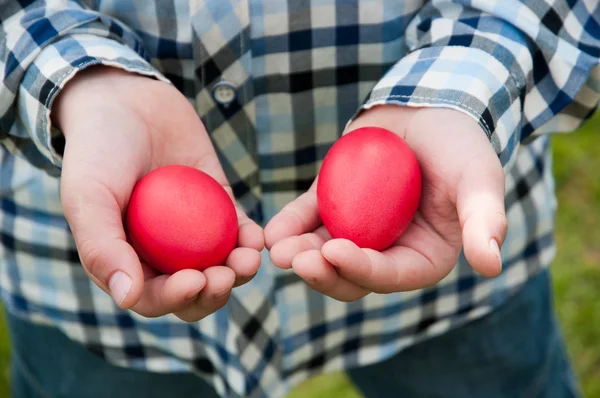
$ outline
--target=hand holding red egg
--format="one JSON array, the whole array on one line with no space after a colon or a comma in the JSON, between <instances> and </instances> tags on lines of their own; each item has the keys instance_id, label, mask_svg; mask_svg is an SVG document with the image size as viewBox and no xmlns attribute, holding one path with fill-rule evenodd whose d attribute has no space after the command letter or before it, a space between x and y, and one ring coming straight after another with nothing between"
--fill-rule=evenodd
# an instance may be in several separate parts
<instances>
[{"instance_id":1,"label":"hand holding red egg","mask_svg":"<svg viewBox=\"0 0 600 398\"><path fill-rule=\"evenodd\" d=\"M325 157L317 179L310 190L288 205L272 219L265 229L265 238L274 264L281 268L291 268L315 290L341 301L354 301L372 292L389 293L423 288L441 281L454 268L462 249L471 266L483 276L495 276L501 271L500 246L505 238L506 224L504 205L504 173L498 158L484 132L469 116L455 110L406 108L395 105L381 105L365 111L348 126L343 137L335 143Z\"/></svg>"},{"instance_id":2,"label":"hand holding red egg","mask_svg":"<svg viewBox=\"0 0 600 398\"><path fill-rule=\"evenodd\" d=\"M412 220L417 210L421 195L421 176L420 167L414 153L401 137L388 130L376 127L362 127L348 133L335 143L326 156L320 170L317 187L317 201L320 218L332 237L348 239L360 247L381 250L388 248L401 236Z\"/></svg>"},{"instance_id":3,"label":"hand holding red egg","mask_svg":"<svg viewBox=\"0 0 600 398\"><path fill-rule=\"evenodd\" d=\"M71 228L83 266L93 282L111 296L116 304L146 317L156 317L171 313L188 322L201 320L226 304L234 287L248 282L258 271L264 240L262 228L255 223L236 205L226 177L204 126L188 100L173 86L156 80L107 67L99 67L80 72L61 92L53 109L53 121L64 133L66 140L61 181L61 199L65 216Z\"/></svg>"}]
</instances>

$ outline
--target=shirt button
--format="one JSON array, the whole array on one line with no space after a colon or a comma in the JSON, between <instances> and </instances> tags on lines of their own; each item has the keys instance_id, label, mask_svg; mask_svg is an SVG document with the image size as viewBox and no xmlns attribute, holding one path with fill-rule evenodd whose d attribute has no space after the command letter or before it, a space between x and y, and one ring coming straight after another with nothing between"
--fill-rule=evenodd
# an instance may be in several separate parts
<instances>
[{"instance_id":1,"label":"shirt button","mask_svg":"<svg viewBox=\"0 0 600 398\"><path fill-rule=\"evenodd\" d=\"M222 81L214 85L212 92L212 95L214 99L218 104L223 105L228 105L232 103L235 99L237 94L236 93L236 89L233 84L226 81Z\"/></svg>"}]
</instances>

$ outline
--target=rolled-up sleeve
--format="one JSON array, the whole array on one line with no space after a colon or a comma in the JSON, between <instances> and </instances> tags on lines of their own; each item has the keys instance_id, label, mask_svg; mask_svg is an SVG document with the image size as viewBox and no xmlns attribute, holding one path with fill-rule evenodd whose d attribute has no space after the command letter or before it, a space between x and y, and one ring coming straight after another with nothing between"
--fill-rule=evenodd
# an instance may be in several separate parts
<instances>
[{"instance_id":1,"label":"rolled-up sleeve","mask_svg":"<svg viewBox=\"0 0 600 398\"><path fill-rule=\"evenodd\" d=\"M509 167L518 146L542 133L572 131L591 115L597 106L600 96L600 26L598 20L600 5L592 6L583 1L517 0L439 0L428 3L411 21L406 33L408 53L387 72L370 93L361 110L380 104L394 104L411 106L452 108L465 113L475 119L488 137L504 167Z\"/></svg>"},{"instance_id":2,"label":"rolled-up sleeve","mask_svg":"<svg viewBox=\"0 0 600 398\"><path fill-rule=\"evenodd\" d=\"M50 114L52 103L66 83L80 71L92 65L108 65L167 81L151 64L144 51L143 44L133 32L117 20L85 8L76 1L34 1L24 7L15 1L0 11L1 28L0 55L0 71L2 78L0 85L0 141L13 153L23 156L34 165L53 175L59 175L62 162L61 157L53 145L53 138L61 134L50 124Z\"/></svg>"}]
</instances>

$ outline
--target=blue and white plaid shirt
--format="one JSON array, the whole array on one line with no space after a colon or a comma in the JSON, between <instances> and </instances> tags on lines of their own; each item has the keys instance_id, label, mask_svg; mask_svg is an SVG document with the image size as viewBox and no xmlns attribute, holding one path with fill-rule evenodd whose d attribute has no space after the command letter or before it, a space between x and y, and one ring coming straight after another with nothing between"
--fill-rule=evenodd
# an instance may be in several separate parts
<instances>
[{"instance_id":1,"label":"blue and white plaid shirt","mask_svg":"<svg viewBox=\"0 0 600 398\"><path fill-rule=\"evenodd\" d=\"M549 266L554 256L553 227L555 203L548 133L573 131L592 113L600 98L600 3L596 0L303 0L108 0L54 1L0 0L0 163L0 277L2 297L9 311L36 321L53 324L113 364L155 371L192 371L206 377L223 396L282 396L294 385L313 374L363 365L386 359L406 347L445 332L492 311L534 275ZM77 72L93 64L111 65L169 81L190 99L210 134L236 196L251 217L263 224L287 203L309 188L326 152L358 110L378 104L453 108L476 119L504 165L507 185L506 201L509 232L503 249L504 271L494 279L481 278L461 258L454 271L436 286L417 291L384 295L373 294L354 303L343 303L314 292L292 273L274 267L265 252L260 272L252 282L235 289L227 306L198 323L186 323L170 315L151 320L117 308L111 298L91 283L79 263L77 252L58 198L61 134L50 126L49 113L53 99ZM225 104L212 89L221 81L233 87L233 102Z\"/></svg>"}]
</instances>

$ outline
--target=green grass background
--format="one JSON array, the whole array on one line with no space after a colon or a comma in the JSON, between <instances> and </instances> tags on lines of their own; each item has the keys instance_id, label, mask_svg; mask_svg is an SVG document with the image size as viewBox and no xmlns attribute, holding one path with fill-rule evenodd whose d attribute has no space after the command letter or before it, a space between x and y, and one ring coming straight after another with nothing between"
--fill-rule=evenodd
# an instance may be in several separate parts
<instances>
[{"instance_id":1,"label":"green grass background","mask_svg":"<svg viewBox=\"0 0 600 398\"><path fill-rule=\"evenodd\" d=\"M600 226L600 131L600 113L575 133L567 135L556 135L553 140L559 207L557 223L558 256L552 267L558 312L567 341L567 345L586 397L600 397ZM360 397L343 374L337 373L319 376L302 384L291 393L288 398L339 397L349 398ZM9 397L8 370L10 347L6 330L0 322L0 397Z\"/></svg>"}]
</instances>

